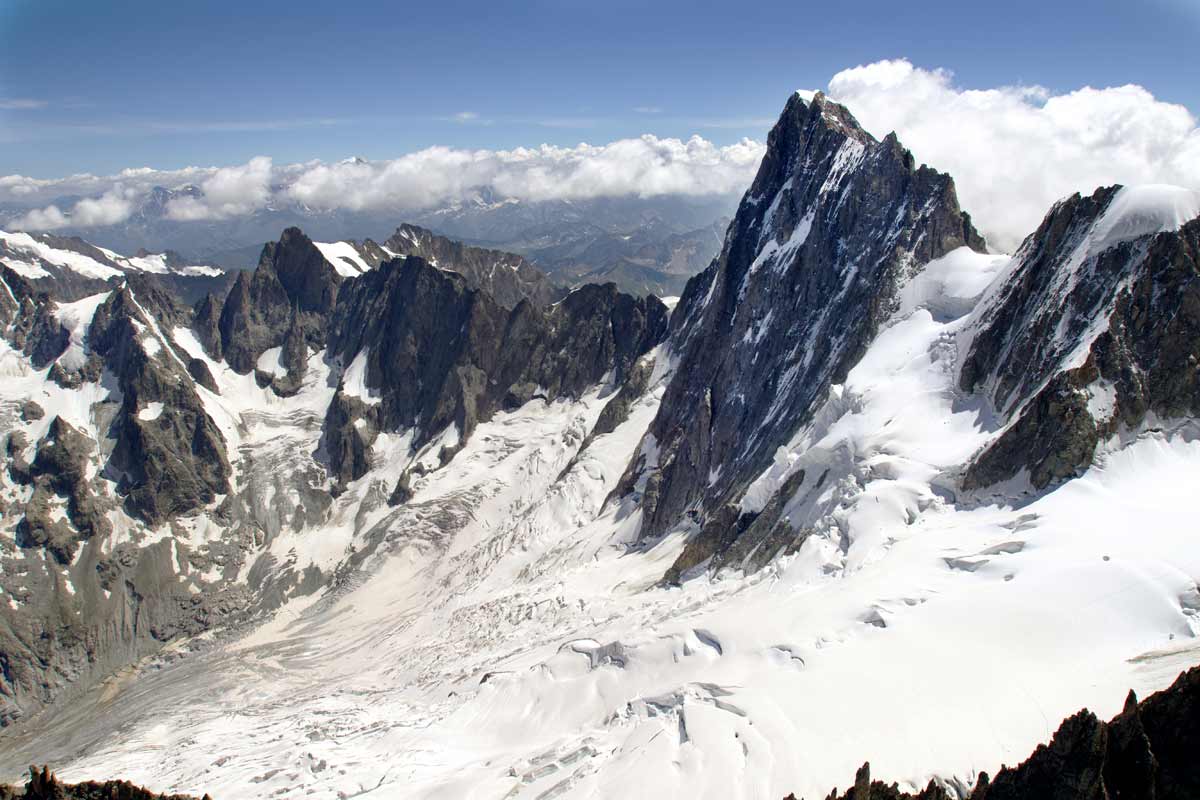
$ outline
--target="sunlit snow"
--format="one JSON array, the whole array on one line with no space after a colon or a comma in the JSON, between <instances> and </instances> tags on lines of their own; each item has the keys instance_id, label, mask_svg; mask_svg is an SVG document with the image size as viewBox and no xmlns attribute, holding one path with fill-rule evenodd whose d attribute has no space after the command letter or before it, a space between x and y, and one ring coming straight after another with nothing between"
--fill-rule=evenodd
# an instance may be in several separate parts
<instances>
[{"instance_id":1,"label":"sunlit snow","mask_svg":"<svg viewBox=\"0 0 1200 800\"><path fill-rule=\"evenodd\" d=\"M373 451L373 470L340 496L323 526L274 534L260 556L331 569L375 535L383 537L360 578L317 596L296 595L273 619L243 638L180 644L193 653L55 712L39 737L20 746L67 764L66 779L119 775L158 789L241 797L525 797L822 797L869 758L874 774L915 788L935 774L970 784L977 772L1019 761L1080 706L1111 716L1131 687L1143 693L1164 687L1182 667L1200 661L1196 547L1191 499L1200 476L1200 444L1192 428L1159 426L1107 444L1096 467L1055 491L1003 500L956 498L952 472L992 435L978 406L956 390L957 342L975 303L1009 259L955 251L905 287L900 308L846 380L753 485L743 505L759 508L796 468L828 474L822 490L784 512L815 531L798 551L749 576L732 571L667 587L659 582L684 542L678 533L650 546L636 544L641 511L609 497L656 411L672 360L659 348L652 388L621 426L576 453L609 397L601 386L576 402L532 402L480 424L453 461L435 470L440 440L413 454L410 434L382 435ZM173 340L212 370L221 393L197 390L235 454L252 451L275 474L312 457L334 381L321 353L311 356L302 391L284 399L207 357L191 332L176 328ZM392 509L379 500L407 463L425 457L433 471L414 480L410 503ZM341 375L344 391L367 399L364 350ZM45 378L11 367L12 353L0 362L31 393ZM270 480L271 492L287 491L287 483L242 471L236 482Z\"/></svg>"},{"instance_id":2,"label":"sunlit snow","mask_svg":"<svg viewBox=\"0 0 1200 800\"><path fill-rule=\"evenodd\" d=\"M370 270L370 266L366 263L356 249L350 243L340 241L331 243L313 242L327 262L342 276L353 277Z\"/></svg>"}]
</instances>

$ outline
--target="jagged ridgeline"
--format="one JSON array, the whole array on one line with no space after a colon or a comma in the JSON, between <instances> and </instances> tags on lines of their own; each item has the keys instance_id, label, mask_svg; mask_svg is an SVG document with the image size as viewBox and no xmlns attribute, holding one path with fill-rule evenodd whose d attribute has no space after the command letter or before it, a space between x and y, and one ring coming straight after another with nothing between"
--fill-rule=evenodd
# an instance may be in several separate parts
<instances>
[{"instance_id":1,"label":"jagged ridgeline","mask_svg":"<svg viewBox=\"0 0 1200 800\"><path fill-rule=\"evenodd\" d=\"M310 592L329 579L309 571L268 591L269 564L246 585L247 558L273 533L326 519L335 497L370 469L380 435L406 439L388 501L404 503L413 476L446 464L483 420L534 399L574 398L600 384L621 387L639 358L666 336L668 311L656 298L622 295L610 283L562 293L519 256L462 246L412 226L404 226L385 244L315 244L296 228L265 247L257 270L237 274L227 292L207 292L192 311L160 275L121 268L127 261L76 240L32 239L44 264L68 263L54 270L4 266L0 313L29 400L8 408L7 518L16 528L5 571L6 589L21 605L6 610L0 650L7 666L0 690L7 722L77 683L85 684L154 651L165 642L267 609L302 580ZM301 429L319 428L318 441L282 474L269 474L269 460L240 436L245 426L229 414L293 400ZM264 505L256 490L279 487L282 504ZM224 532L190 547L196 525ZM102 259L88 276L79 273L77 256ZM229 372L222 390L213 372Z\"/></svg>"},{"instance_id":2,"label":"jagged ridgeline","mask_svg":"<svg viewBox=\"0 0 1200 800\"><path fill-rule=\"evenodd\" d=\"M958 204L952 178L916 162L893 133L880 142L866 132L846 109L818 94L809 102L795 94L769 135L767 154L728 231L721 254L707 270L689 282L672 319L672 345L681 362L626 482L626 492L642 483L643 537L660 537L689 516L704 528L671 570L671 577L710 559L745 558L767 538L774 549L797 543L764 518L731 553L750 521L739 519L735 503L797 429L809 422L833 384L841 383L896 307L899 289L927 263L963 246L982 252L986 245Z\"/></svg>"},{"instance_id":3,"label":"jagged ridgeline","mask_svg":"<svg viewBox=\"0 0 1200 800\"><path fill-rule=\"evenodd\" d=\"M819 462L781 472L769 497L747 501L752 484L759 496L781 448L794 450L844 410L835 394L881 331L928 301L922 294L949 269L987 275L987 261L957 255L961 247L983 255L986 245L957 201L952 178L916 162L892 134L879 142L863 130L848 111L817 93L810 103L795 95L769 136L767 154L712 266L691 280L672 318L670 343L680 363L621 489L642 508L642 536L650 541L682 527L696 532L665 577L674 582L696 566L758 569L779 553L796 551L833 507L821 494L856 467ZM978 428L991 435L985 447L940 481L943 493L979 492L1024 474L1036 490L1075 475L1091 463L1098 443L1147 421L1192 419L1200 411L1199 210L1194 192L1170 187L1111 187L1061 201L1008 261L986 295L954 299L955 308L929 308L948 319L975 308L957 331L960 404L987 407Z\"/></svg>"},{"instance_id":4,"label":"jagged ridgeline","mask_svg":"<svg viewBox=\"0 0 1200 800\"><path fill-rule=\"evenodd\" d=\"M125 781L88 782L72 784L59 781L47 767L30 766L28 782L21 788L0 787L0 800L198 800L195 797L179 794L161 794L144 789ZM200 800L212 800L206 793Z\"/></svg>"},{"instance_id":5,"label":"jagged ridgeline","mask_svg":"<svg viewBox=\"0 0 1200 800\"><path fill-rule=\"evenodd\" d=\"M1200 796L1200 772L1193 757L1200 744L1200 667L1185 672L1168 688L1139 702L1131 691L1121 713L1106 723L1085 709L1064 721L1048 744L1040 745L1028 759L1014 767L1002 767L993 780L984 772L966 795L972 800L1028 800L1032 798L1054 798L1058 800L1112 800L1116 798L1154 798L1158 800L1185 800ZM962 796L960 791L932 781L919 793L904 792L895 785L872 780L869 762L859 770L854 787L840 795L834 790L826 800L949 800Z\"/></svg>"},{"instance_id":6,"label":"jagged ridgeline","mask_svg":"<svg viewBox=\"0 0 1200 800\"><path fill-rule=\"evenodd\" d=\"M0 235L1 415L7 459L0 481L0 722L19 722L0 768L63 759L91 773L114 762L184 790L211 774L219 787L287 797L346 790L350 779L400 792L398 774L426 781L413 793L625 796L657 786L665 797L719 785L763 797L845 781L864 757L923 777L943 768L972 777L1012 740L1029 746L1105 686L1162 688L1190 658L1200 607L1193 554L1170 483L1145 480L1146 465L1193 475L1200 374L1200 205L1195 192L1167 187L1107 187L1060 201L1012 256L990 253L947 175L916 161L894 134L876 139L844 107L819 94L789 98L715 261L688 282L676 308L602 284L563 292L520 256L467 246L407 224L384 241L315 242L295 227L264 248L256 269L227 276L164 254L124 257L70 238ZM1071 721L1030 776L1082 741L1091 757L1129 739L1136 724ZM149 767L159 719L182 740L222 749L219 771L207 751ZM930 736L927 751L904 750L873 717L881 707ZM1154 760L1169 761L1153 699L1140 714ZM954 695L954 736L927 711ZM886 753L836 751L862 736ZM999 799L1015 779L1007 770L986 790ZM1096 673L1084 686L1061 682L1085 668ZM1012 655L1041 641L1034 659ZM253 713L221 715L247 701Z\"/></svg>"}]
</instances>

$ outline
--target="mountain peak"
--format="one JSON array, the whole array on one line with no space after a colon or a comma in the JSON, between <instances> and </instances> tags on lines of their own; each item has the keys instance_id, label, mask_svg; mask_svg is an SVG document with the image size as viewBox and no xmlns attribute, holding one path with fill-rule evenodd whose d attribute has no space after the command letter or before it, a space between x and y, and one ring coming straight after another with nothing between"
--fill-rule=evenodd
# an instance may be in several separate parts
<instances>
[{"instance_id":1,"label":"mountain peak","mask_svg":"<svg viewBox=\"0 0 1200 800\"><path fill-rule=\"evenodd\" d=\"M672 316L673 344L682 359L648 435L658 449L657 490L645 497L645 536L662 535L687 520L712 521L712 537L696 536L668 574L669 579L712 557L742 557L754 548L733 548L725 508L745 491L748 477L765 468L778 448L811 419L830 387L843 381L895 307L900 286L927 263L965 245L980 252L985 245L958 204L952 178L927 167L916 168L913 157L894 139L879 143L843 106L818 93L809 100L793 94L772 131L757 177L741 204L718 260L689 284ZM626 486L636 485L642 474L635 468Z\"/></svg>"},{"instance_id":2,"label":"mountain peak","mask_svg":"<svg viewBox=\"0 0 1200 800\"><path fill-rule=\"evenodd\" d=\"M385 250L392 255L419 256L437 268L459 272L471 287L485 291L502 306L512 309L523 300L528 300L537 306L545 306L561 298L562 293L554 288L544 274L521 256L503 251L470 246L439 235L427 229L403 222L384 244Z\"/></svg>"}]
</instances>

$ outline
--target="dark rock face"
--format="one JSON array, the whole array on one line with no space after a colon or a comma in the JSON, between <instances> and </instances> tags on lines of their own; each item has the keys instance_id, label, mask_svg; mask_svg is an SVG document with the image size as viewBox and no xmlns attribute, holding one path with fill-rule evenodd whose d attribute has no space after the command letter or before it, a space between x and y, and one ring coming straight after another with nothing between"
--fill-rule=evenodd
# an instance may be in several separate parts
<instances>
[{"instance_id":1,"label":"dark rock face","mask_svg":"<svg viewBox=\"0 0 1200 800\"><path fill-rule=\"evenodd\" d=\"M103 513L106 508L104 502L92 493L86 473L90 453L93 449L93 441L56 416L38 447L34 461L25 471L15 458L9 473L20 482L34 485L34 493L26 507L25 516L18 526L18 544L24 547L43 547L59 564L66 565L73 559L78 543L96 535L105 536L111 531L111 525ZM72 526L51 518L49 505L54 494L67 500L67 514Z\"/></svg>"},{"instance_id":2,"label":"dark rock face","mask_svg":"<svg viewBox=\"0 0 1200 800\"><path fill-rule=\"evenodd\" d=\"M145 314L130 288L118 289L98 308L88 334L88 347L115 375L122 394L121 407L108 433L115 441L107 469L125 495L128 511L154 525L201 507L228 491L231 471L220 432L204 410L186 366L170 342L154 337L152 319Z\"/></svg>"},{"instance_id":3,"label":"dark rock face","mask_svg":"<svg viewBox=\"0 0 1200 800\"><path fill-rule=\"evenodd\" d=\"M623 382L639 357L659 342L666 333L668 312L657 298L637 299L618 293L613 285L584 287L548 309L539 309L526 300L509 310L484 293L471 288L464 277L435 268L422 259L413 257L385 262L378 269L345 283L330 325L330 354L346 366L365 352L367 389L377 396L379 404L356 408L339 393L327 418L325 446L334 474L343 480L361 477L367 466L364 448L372 430L416 430L415 443L420 446L450 425L455 425L463 442L478 424L502 408L519 406L538 393L546 398L577 397L612 371L615 382ZM363 431L354 426L354 419L366 420Z\"/></svg>"},{"instance_id":4,"label":"dark rock face","mask_svg":"<svg viewBox=\"0 0 1200 800\"><path fill-rule=\"evenodd\" d=\"M1194 754L1200 751L1200 667L1181 674L1171 687L1139 703L1131 691L1122 713L1105 724L1085 709L1064 721L1048 745L1040 745L1028 760L1014 768L1003 767L992 781L983 773L969 796L972 800L1028 800L1036 797L1057 800L1124 800L1128 799L1189 800L1200 796L1200 768ZM840 796L835 790L827 800L950 800L954 796L933 782L917 796L899 790L897 786L870 780L869 765L864 764L857 777L855 787Z\"/></svg>"},{"instance_id":5,"label":"dark rock face","mask_svg":"<svg viewBox=\"0 0 1200 800\"><path fill-rule=\"evenodd\" d=\"M215 360L221 360L223 356L223 344L220 323L223 307L223 295L219 296L209 292L196 304L192 329L208 355ZM240 273L233 283L237 284L240 280ZM234 289L231 284L230 293Z\"/></svg>"},{"instance_id":6,"label":"dark rock face","mask_svg":"<svg viewBox=\"0 0 1200 800\"><path fill-rule=\"evenodd\" d=\"M376 415L373 408L355 397L348 395L339 387L326 412L323 428L322 447L330 470L335 492L339 491L345 484L362 476L369 470L370 441L376 428ZM371 430L363 430L355 423L361 420L370 420Z\"/></svg>"},{"instance_id":7,"label":"dark rock face","mask_svg":"<svg viewBox=\"0 0 1200 800\"><path fill-rule=\"evenodd\" d=\"M252 273L240 273L220 308L217 326L220 344L218 349L215 338L207 344L212 354L219 350L234 371L245 374L255 370L259 356L271 347L281 346L292 325L298 325L307 343L317 350L323 347L328 316L334 307L342 279L309 238L296 228L288 228L277 243L269 243L263 249L258 268ZM205 300L198 312L205 337L212 337L211 321L216 313L215 301Z\"/></svg>"},{"instance_id":8,"label":"dark rock face","mask_svg":"<svg viewBox=\"0 0 1200 800\"><path fill-rule=\"evenodd\" d=\"M23 790L0 786L0 800L196 800L192 796L154 793L125 781L86 782L77 784L63 784L44 765L41 770L31 765L30 777ZM207 793L202 800L211 800Z\"/></svg>"},{"instance_id":9,"label":"dark rock face","mask_svg":"<svg viewBox=\"0 0 1200 800\"><path fill-rule=\"evenodd\" d=\"M42 419L45 415L44 409L34 401L30 400L22 404L20 412L22 421L27 422L36 421Z\"/></svg>"},{"instance_id":10,"label":"dark rock face","mask_svg":"<svg viewBox=\"0 0 1200 800\"><path fill-rule=\"evenodd\" d=\"M658 469L645 483L643 536L664 534L690 513L701 527L718 510L736 501L753 477L769 464L773 452L810 419L831 385L843 380L895 306L897 288L927 262L963 245L982 250L984 244L959 206L950 177L917 164L892 135L879 142L865 132L847 110L818 94L810 103L794 95L769 137L767 152L754 183L739 207L720 256L707 270L691 280L671 319L672 346L681 359L643 448L658 449ZM623 483L629 492L643 472L635 462ZM720 544L712 555L733 542L726 534L713 532Z\"/></svg>"},{"instance_id":11,"label":"dark rock face","mask_svg":"<svg viewBox=\"0 0 1200 800\"><path fill-rule=\"evenodd\" d=\"M41 292L52 291L55 296L64 301L71 301L106 290L109 286L104 279L85 275L41 258L35 254L13 246L4 239L0 239L0 264L8 260L34 264L44 273L43 277L26 279ZM57 250L80 254L110 269L121 270L122 266L113 261L97 247L76 237L65 237L47 233L37 233L29 235L40 244ZM7 272L10 267L3 266Z\"/></svg>"},{"instance_id":12,"label":"dark rock face","mask_svg":"<svg viewBox=\"0 0 1200 800\"><path fill-rule=\"evenodd\" d=\"M0 291L0 321L4 326L4 337L18 350L28 356L35 368L43 368L51 363L64 352L69 342L69 334L53 316L53 300L47 292L38 288L6 266L0 265L0 279L8 291Z\"/></svg>"},{"instance_id":13,"label":"dark rock face","mask_svg":"<svg viewBox=\"0 0 1200 800\"><path fill-rule=\"evenodd\" d=\"M1097 443L1123 426L1139 426L1150 412L1164 419L1200 414L1200 221L1194 221L1173 232L1141 236L1094 252L1082 252L1120 187L1109 187L1087 197L1076 195L1058 204L1016 254L1017 265L992 303L980 313L978 327L960 374L961 389L984 393L1002 418L1015 420L1009 429L970 465L962 482L968 490L991 485L1027 470L1036 489L1070 476L1091 463Z\"/></svg>"},{"instance_id":14,"label":"dark rock face","mask_svg":"<svg viewBox=\"0 0 1200 800\"><path fill-rule=\"evenodd\" d=\"M388 251L403 256L417 256L435 266L462 274L470 288L480 290L489 295L501 306L512 309L525 299L537 307L544 307L560 299L566 293L554 287L544 274L519 255L501 251L469 246L435 234L428 230L414 225L402 224L384 244Z\"/></svg>"}]
</instances>

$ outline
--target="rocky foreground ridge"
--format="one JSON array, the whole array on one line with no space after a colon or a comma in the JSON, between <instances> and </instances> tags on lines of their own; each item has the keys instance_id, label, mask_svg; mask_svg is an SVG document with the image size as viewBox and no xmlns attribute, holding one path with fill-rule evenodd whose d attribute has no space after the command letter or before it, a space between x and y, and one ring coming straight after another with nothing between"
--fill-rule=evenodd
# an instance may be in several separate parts
<instances>
[{"instance_id":1,"label":"rocky foreground ridge","mask_svg":"<svg viewBox=\"0 0 1200 800\"><path fill-rule=\"evenodd\" d=\"M1014 767L1002 767L993 779L983 772L965 797L974 800L1030 800L1034 798L1053 798L1057 800L1115 800L1119 798L1154 798L1158 800L1189 800L1200 795L1200 767L1193 758L1200 746L1200 668L1194 668L1180 675L1172 686L1139 702L1131 690L1122 713L1105 723L1085 709L1064 721L1048 744L1040 746L1027 760ZM156 794L121 781L62 784L45 768L30 767L31 776L23 791L0 787L0 800L189 800L188 796ZM866 762L857 774L855 786L843 793L831 792L827 800L960 800L965 796L935 781L915 795L871 778L870 764Z\"/></svg>"},{"instance_id":2,"label":"rocky foreground ridge","mask_svg":"<svg viewBox=\"0 0 1200 800\"><path fill-rule=\"evenodd\" d=\"M1160 800L1185 800L1200 796L1200 767L1194 756L1200 748L1200 668L1194 668L1180 675L1171 687L1140 701L1131 690L1122 713L1105 723L1085 709L1064 721L1048 744L1040 746L1027 760L1015 767L1002 767L993 779L981 773L975 786L965 795L972 800L1032 800L1039 797L1060 800L1110 800L1140 798ZM854 787L841 794L834 790L826 800L958 800L962 795L934 782L917 794L902 791L895 785L871 780L870 765L865 763L858 773Z\"/></svg>"},{"instance_id":3,"label":"rocky foreground ridge","mask_svg":"<svg viewBox=\"0 0 1200 800\"><path fill-rule=\"evenodd\" d=\"M31 766L29 779L23 788L0 787L0 800L197 800L189 795L154 793L125 781L86 782L74 784L67 784L59 781L46 766L41 769ZM207 794L201 800L212 800Z\"/></svg>"}]
</instances>

